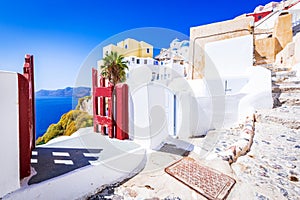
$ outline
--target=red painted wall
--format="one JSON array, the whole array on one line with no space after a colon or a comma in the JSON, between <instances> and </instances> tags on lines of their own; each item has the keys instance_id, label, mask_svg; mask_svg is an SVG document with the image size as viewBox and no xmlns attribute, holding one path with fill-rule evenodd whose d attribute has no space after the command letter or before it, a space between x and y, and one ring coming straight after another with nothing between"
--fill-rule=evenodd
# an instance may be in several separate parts
<instances>
[{"instance_id":1,"label":"red painted wall","mask_svg":"<svg viewBox=\"0 0 300 200\"><path fill-rule=\"evenodd\" d=\"M254 21L256 22L262 19L271 13L273 12L271 11L265 11L267 12L255 13L247 14L247 16L253 16L254 17Z\"/></svg>"}]
</instances>

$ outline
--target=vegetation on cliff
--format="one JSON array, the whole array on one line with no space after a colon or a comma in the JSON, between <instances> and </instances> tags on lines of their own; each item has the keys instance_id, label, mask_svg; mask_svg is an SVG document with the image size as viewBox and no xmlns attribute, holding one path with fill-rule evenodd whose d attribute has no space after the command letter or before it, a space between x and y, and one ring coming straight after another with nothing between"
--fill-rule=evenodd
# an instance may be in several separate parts
<instances>
[{"instance_id":1,"label":"vegetation on cliff","mask_svg":"<svg viewBox=\"0 0 300 200\"><path fill-rule=\"evenodd\" d=\"M86 112L79 110L72 110L62 115L62 116L60 120L57 124L51 124L48 128L45 134L37 139L36 142L37 145L44 144L48 142L50 140L59 136L70 136L80 128L89 127L93 125L93 117Z\"/></svg>"}]
</instances>

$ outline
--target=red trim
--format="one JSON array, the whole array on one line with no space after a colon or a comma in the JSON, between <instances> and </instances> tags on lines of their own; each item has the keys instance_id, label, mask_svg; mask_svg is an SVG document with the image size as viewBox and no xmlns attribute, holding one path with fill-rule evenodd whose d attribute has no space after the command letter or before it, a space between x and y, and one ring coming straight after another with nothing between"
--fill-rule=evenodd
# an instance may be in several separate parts
<instances>
[{"instance_id":1,"label":"red trim","mask_svg":"<svg viewBox=\"0 0 300 200\"><path fill-rule=\"evenodd\" d=\"M256 22L262 19L267 16L271 13L273 12L271 11L265 11L267 12L255 13L248 14L245 16L253 16L254 17L254 21Z\"/></svg>"},{"instance_id":2,"label":"red trim","mask_svg":"<svg viewBox=\"0 0 300 200\"><path fill-rule=\"evenodd\" d=\"M94 92L95 96L110 97L112 97L112 87L97 87L99 88L95 88Z\"/></svg>"},{"instance_id":3,"label":"red trim","mask_svg":"<svg viewBox=\"0 0 300 200\"><path fill-rule=\"evenodd\" d=\"M30 136L31 140L31 149L34 149L35 147L35 139L36 135L35 128L35 101L34 82L34 60L32 55L25 54L25 61L23 69L23 75L27 78L28 82L29 91L29 102L30 106L29 111L29 116L28 120L30 124L30 132L31 132Z\"/></svg>"}]
</instances>

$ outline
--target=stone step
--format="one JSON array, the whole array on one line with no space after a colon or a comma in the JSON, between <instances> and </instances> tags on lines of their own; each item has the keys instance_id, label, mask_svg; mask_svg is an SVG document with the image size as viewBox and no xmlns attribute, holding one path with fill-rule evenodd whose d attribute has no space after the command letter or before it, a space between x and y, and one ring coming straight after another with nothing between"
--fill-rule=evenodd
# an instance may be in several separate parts
<instances>
[{"instance_id":1,"label":"stone step","mask_svg":"<svg viewBox=\"0 0 300 200\"><path fill-rule=\"evenodd\" d=\"M300 93L281 93L278 97L278 99L282 105L283 104L290 106L300 106Z\"/></svg>"},{"instance_id":2,"label":"stone step","mask_svg":"<svg viewBox=\"0 0 300 200\"><path fill-rule=\"evenodd\" d=\"M284 82L286 83L274 83L272 87L272 93L300 93L300 84L290 83Z\"/></svg>"},{"instance_id":3,"label":"stone step","mask_svg":"<svg viewBox=\"0 0 300 200\"><path fill-rule=\"evenodd\" d=\"M278 79L282 79L287 78L296 77L297 71L293 70L289 70L291 71L278 71L276 72L272 71L271 75L273 76L271 77L276 77Z\"/></svg>"},{"instance_id":4,"label":"stone step","mask_svg":"<svg viewBox=\"0 0 300 200\"><path fill-rule=\"evenodd\" d=\"M275 124L279 124L292 129L300 129L300 106L283 106L277 108L265 110L259 110L255 115L257 122L264 123Z\"/></svg>"}]
</instances>

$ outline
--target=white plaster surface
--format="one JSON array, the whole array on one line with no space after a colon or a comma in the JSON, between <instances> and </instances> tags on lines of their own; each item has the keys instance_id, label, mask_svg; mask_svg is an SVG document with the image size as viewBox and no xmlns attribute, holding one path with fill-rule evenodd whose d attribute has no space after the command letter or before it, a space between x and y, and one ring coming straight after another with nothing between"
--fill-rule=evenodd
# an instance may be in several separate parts
<instances>
[{"instance_id":1,"label":"white plaster surface","mask_svg":"<svg viewBox=\"0 0 300 200\"><path fill-rule=\"evenodd\" d=\"M295 64L300 63L300 33L298 33L294 38L295 45L294 54L294 60Z\"/></svg>"},{"instance_id":2,"label":"white plaster surface","mask_svg":"<svg viewBox=\"0 0 300 200\"><path fill-rule=\"evenodd\" d=\"M18 78L16 73L6 72L0 71L0 91L1 95L0 106L0 133L1 137L0 144L1 151L0 156L1 164L0 177L0 199L4 195L19 188L20 187L19 174L19 118L18 95Z\"/></svg>"},{"instance_id":3,"label":"white plaster surface","mask_svg":"<svg viewBox=\"0 0 300 200\"><path fill-rule=\"evenodd\" d=\"M218 71L220 76L223 77L239 75L245 74L246 68L253 65L253 35L248 35L225 40L208 43L205 46L205 69L216 68Z\"/></svg>"},{"instance_id":4,"label":"white plaster surface","mask_svg":"<svg viewBox=\"0 0 300 200\"><path fill-rule=\"evenodd\" d=\"M198 107L198 113L193 110L192 125L191 132L193 136L200 135L212 128L230 127L251 114L257 109L266 108L272 108L271 81L271 75L269 71L261 67L252 67L253 57L253 39L251 35L229 39L208 43L205 47L205 65L206 81L198 82L192 80L190 84L194 91L200 88L206 92L201 91L195 92L196 96L197 102L191 100L194 109ZM203 118L206 123L201 123Z\"/></svg>"},{"instance_id":5,"label":"white plaster surface","mask_svg":"<svg viewBox=\"0 0 300 200\"><path fill-rule=\"evenodd\" d=\"M290 8L289 10L299 10L300 8L300 3L297 3L297 4Z\"/></svg>"}]
</instances>

